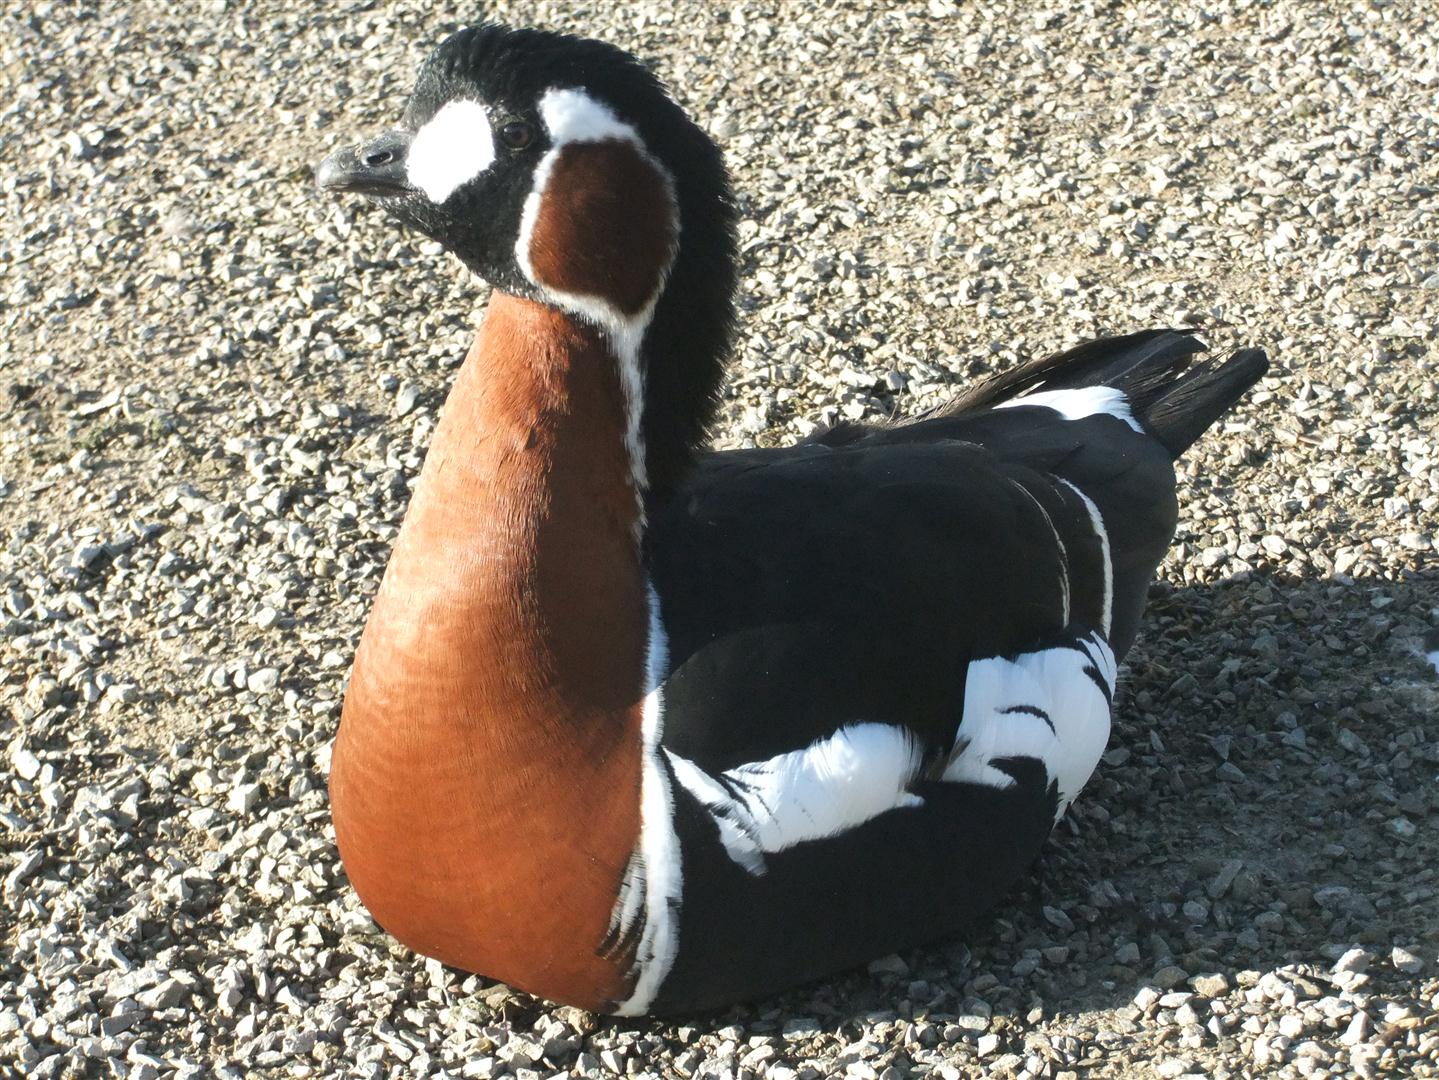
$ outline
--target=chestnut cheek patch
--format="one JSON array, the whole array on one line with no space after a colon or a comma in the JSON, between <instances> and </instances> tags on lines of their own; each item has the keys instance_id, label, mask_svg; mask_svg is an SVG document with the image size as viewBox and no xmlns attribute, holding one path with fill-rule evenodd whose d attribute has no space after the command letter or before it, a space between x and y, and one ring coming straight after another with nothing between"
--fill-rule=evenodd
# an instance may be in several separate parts
<instances>
[{"instance_id":1,"label":"chestnut cheek patch","mask_svg":"<svg viewBox=\"0 0 1439 1080\"><path fill-rule=\"evenodd\" d=\"M654 163L630 140L609 139L564 144L550 166L528 241L528 263L535 283L554 292L601 300L628 318L640 314L656 295L671 262L676 241L676 213L671 188Z\"/></svg>"}]
</instances>

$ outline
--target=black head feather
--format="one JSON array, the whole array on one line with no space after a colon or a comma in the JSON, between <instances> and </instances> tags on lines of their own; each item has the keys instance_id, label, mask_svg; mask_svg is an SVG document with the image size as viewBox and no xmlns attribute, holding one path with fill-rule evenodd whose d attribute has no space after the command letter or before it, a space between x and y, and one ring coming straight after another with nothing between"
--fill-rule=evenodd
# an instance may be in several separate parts
<instances>
[{"instance_id":1,"label":"black head feather","mask_svg":"<svg viewBox=\"0 0 1439 1080\"><path fill-rule=\"evenodd\" d=\"M436 48L422 66L401 127L416 132L448 102L463 99L483 101L498 125L507 117L539 125L538 104L547 90L580 88L638 131L645 149L672 174L679 217L679 248L645 338L641 358L645 373L646 401L643 428L652 498L666 498L687 471L712 418L733 327L736 279L735 207L721 154L711 139L684 114L655 75L632 56L613 45L552 32L486 24L457 31ZM415 193L384 200L397 217L441 242L497 288L533 297L534 289L512 259L525 198L532 186L534 165L548 146L542 140L479 185L464 185L438 206Z\"/></svg>"}]
</instances>

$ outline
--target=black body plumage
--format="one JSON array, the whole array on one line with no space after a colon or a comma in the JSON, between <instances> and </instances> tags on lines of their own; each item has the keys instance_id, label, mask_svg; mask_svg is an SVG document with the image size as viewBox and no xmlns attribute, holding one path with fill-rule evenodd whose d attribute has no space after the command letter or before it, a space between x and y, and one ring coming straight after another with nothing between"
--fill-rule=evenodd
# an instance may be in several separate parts
<instances>
[{"instance_id":1,"label":"black body plumage","mask_svg":"<svg viewBox=\"0 0 1439 1080\"><path fill-rule=\"evenodd\" d=\"M654 516L649 534L649 560L669 639L665 746L713 773L803 748L849 722L902 724L919 739L930 774L956 744L971 660L1031 653L1101 620L1101 566L1090 514L1064 482L1088 495L1104 519L1113 571L1110 645L1119 660L1134 641L1150 581L1172 538L1177 515L1171 451L1199 419L1223 413L1266 369L1263 354L1252 350L1184 372L1201 345L1187 333L1155 331L1097 342L995 378L938 415L908 423L848 427L796 447L709 455L680 494ZM1004 790L964 783L920 782L924 808L893 812L833 838L805 843L769 858L767 875L756 879L722 857L711 817L681 800L679 834L706 881L686 880L680 958L659 1012L716 1005L769 969L777 987L818 951L833 957L835 968L941 936L992 906L1038 853L1053 823L1054 797L1043 768L1018 757L1006 763L1016 785ZM1164 424L1137 407L1142 433L1109 414L1069 420L1010 393L1090 386L1089 378L1131 390ZM1063 604L1062 564L1072 597Z\"/></svg>"}]
</instances>

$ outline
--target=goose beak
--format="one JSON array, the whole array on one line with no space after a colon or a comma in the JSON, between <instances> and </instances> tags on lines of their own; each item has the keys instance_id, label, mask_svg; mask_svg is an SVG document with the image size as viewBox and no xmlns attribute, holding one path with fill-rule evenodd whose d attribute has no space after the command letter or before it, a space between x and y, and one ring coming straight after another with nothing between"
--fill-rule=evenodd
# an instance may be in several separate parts
<instances>
[{"instance_id":1,"label":"goose beak","mask_svg":"<svg viewBox=\"0 0 1439 1080\"><path fill-rule=\"evenodd\" d=\"M354 192L377 198L403 195L415 191L407 177L406 158L411 138L407 132L389 131L364 145L341 148L323 160L316 170L316 183L321 190L329 192Z\"/></svg>"}]
</instances>

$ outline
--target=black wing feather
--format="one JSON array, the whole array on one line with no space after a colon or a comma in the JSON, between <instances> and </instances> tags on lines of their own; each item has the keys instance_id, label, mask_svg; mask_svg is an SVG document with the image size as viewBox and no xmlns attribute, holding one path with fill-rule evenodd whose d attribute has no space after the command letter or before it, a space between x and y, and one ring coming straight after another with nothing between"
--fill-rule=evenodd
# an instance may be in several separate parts
<instances>
[{"instance_id":1,"label":"black wing feather","mask_svg":"<svg viewBox=\"0 0 1439 1080\"><path fill-rule=\"evenodd\" d=\"M993 378L934 414L905 424L857 428L783 449L717 454L704 459L676 497L650 509L647 556L668 638L665 745L712 773L808 745L849 722L900 722L913 730L928 756L949 751L962 713L965 669L973 658L1018 653L1065 632L1061 567L1068 563L1073 620L1095 627L1102 584L1100 547L1088 508L1068 485L1084 493L1101 512L1112 562L1113 622L1108 639L1121 658L1135 636L1149 582L1172 537L1176 515L1171 449L1205 416L1216 415L1262 372L1262 354L1249 354L1181 376L1203 345L1183 332L1152 331L1085 345ZM1132 392L1136 417L1160 430L1152 437L1107 414L1069 421L1048 408L991 408L1026 390L1081 387L1099 382Z\"/></svg>"}]
</instances>

